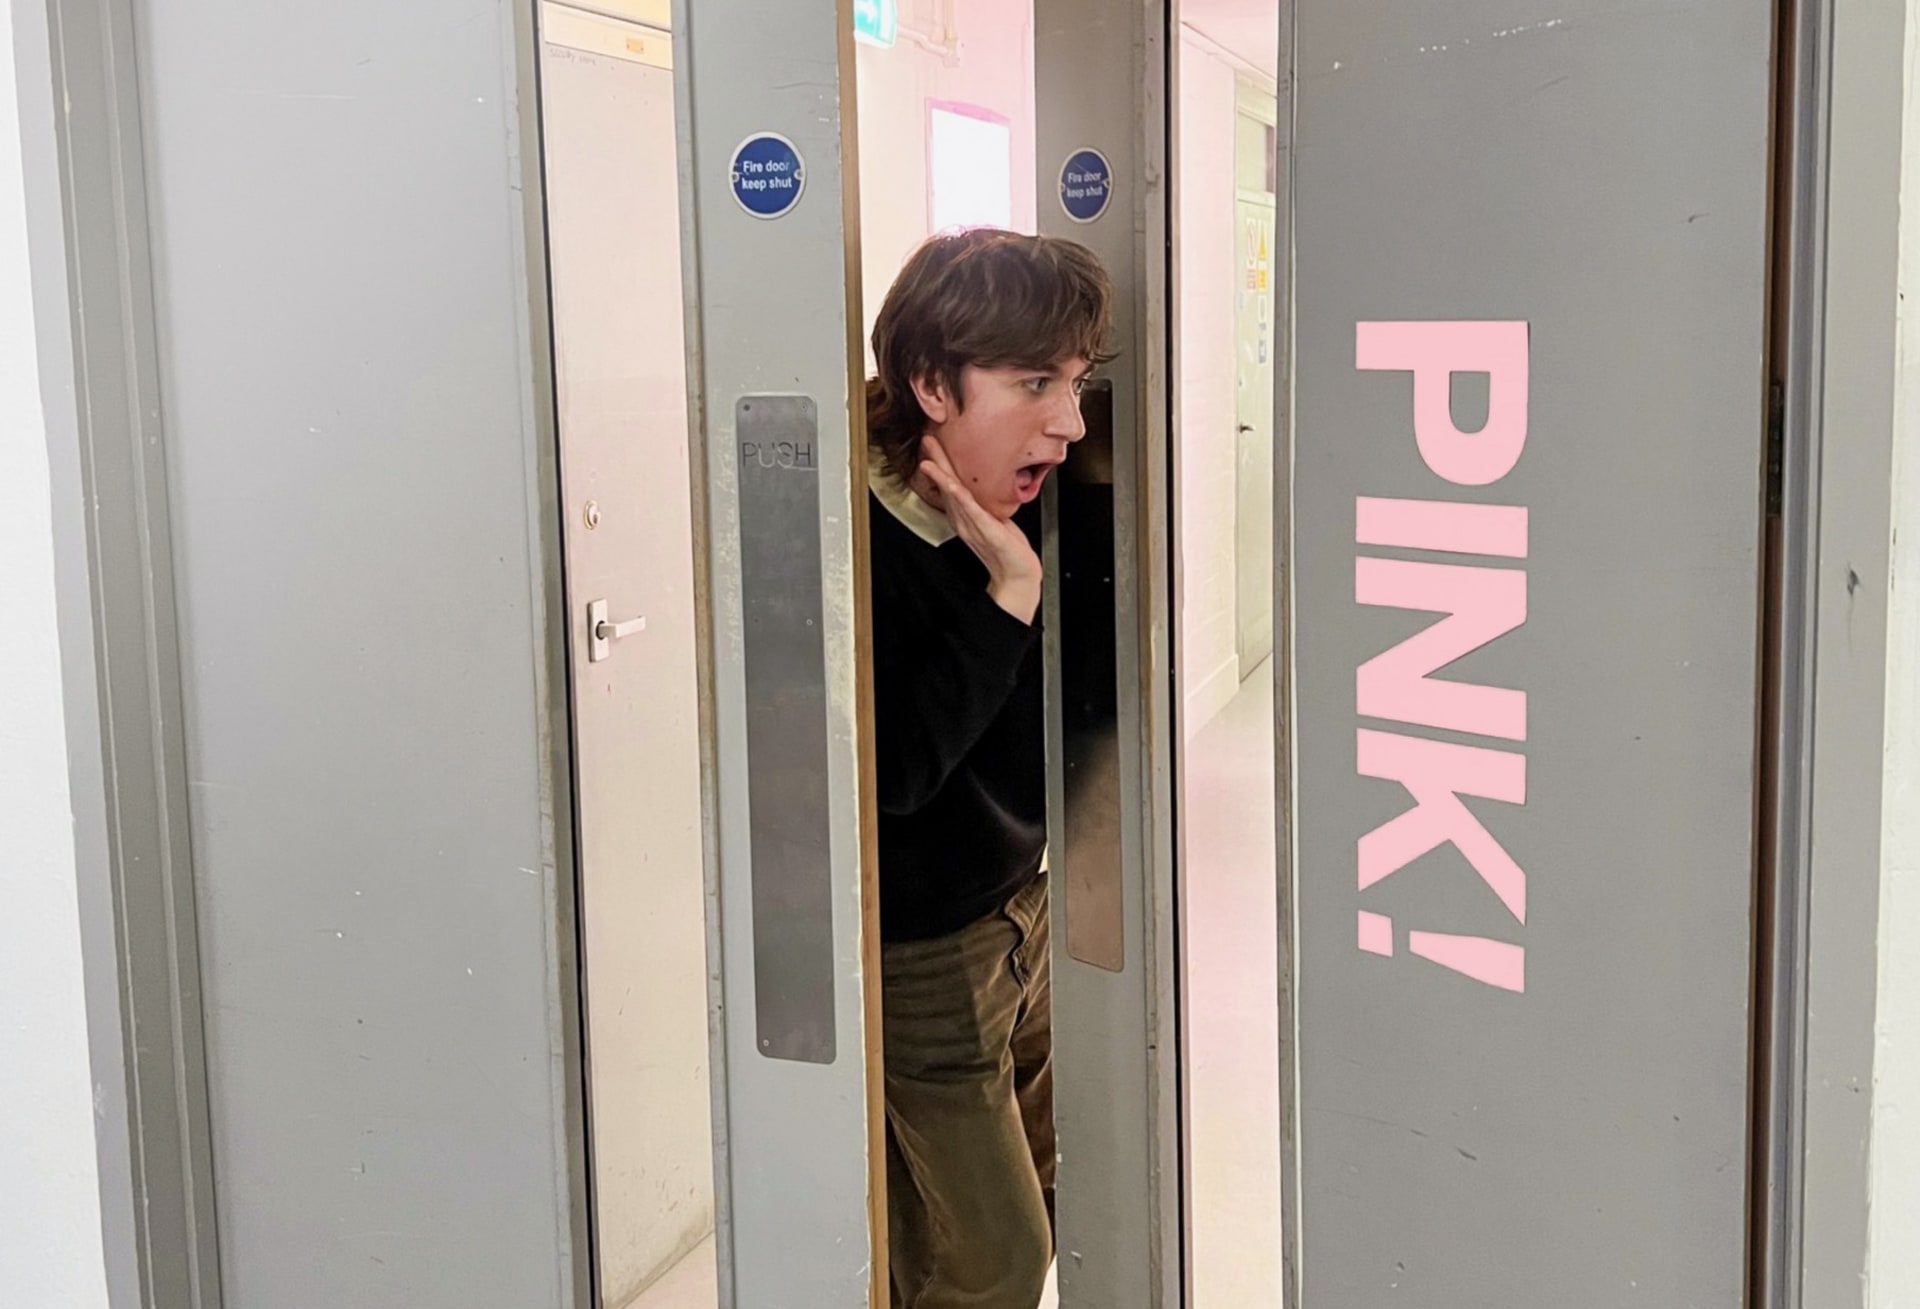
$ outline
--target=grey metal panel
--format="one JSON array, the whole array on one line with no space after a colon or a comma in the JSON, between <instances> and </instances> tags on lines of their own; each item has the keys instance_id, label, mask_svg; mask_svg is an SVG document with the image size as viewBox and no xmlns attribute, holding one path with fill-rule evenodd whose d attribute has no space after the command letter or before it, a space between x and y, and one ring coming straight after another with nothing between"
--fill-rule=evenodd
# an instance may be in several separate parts
<instances>
[{"instance_id":1,"label":"grey metal panel","mask_svg":"<svg viewBox=\"0 0 1920 1309\"><path fill-rule=\"evenodd\" d=\"M1178 1304L1182 1279L1174 952L1169 497L1168 100L1170 7L1159 0L1116 6L1105 0L1035 0L1037 212L1041 232L1084 242L1101 258L1116 284L1115 341L1122 356L1104 370L1112 382L1115 653L1122 910L1121 971L1079 961L1069 948L1068 897L1055 898L1054 1040L1060 1168L1058 1201L1059 1287L1065 1309L1125 1309ZM1061 181L1066 162L1084 149L1098 150L1113 168L1111 195L1103 213L1091 222L1074 221L1061 202ZM1050 759L1062 759L1058 569L1066 551L1056 535L1048 544L1047 650L1050 672ZM1053 843L1062 843L1064 780L1053 768L1049 796Z\"/></svg>"},{"instance_id":2,"label":"grey metal panel","mask_svg":"<svg viewBox=\"0 0 1920 1309\"><path fill-rule=\"evenodd\" d=\"M136 5L176 548L194 845L200 903L225 1291L241 1306L570 1306L584 1289L570 895L560 621L549 622L558 551L543 284L525 227L540 180L521 152L533 104L530 6L350 1L317 9L145 0Z\"/></svg>"},{"instance_id":3,"label":"grey metal panel","mask_svg":"<svg viewBox=\"0 0 1920 1309\"><path fill-rule=\"evenodd\" d=\"M736 402L739 544L752 892L754 1007L759 1049L768 1057L831 1065L836 1055L834 904L822 583L818 409L809 396L753 395Z\"/></svg>"},{"instance_id":4,"label":"grey metal panel","mask_svg":"<svg viewBox=\"0 0 1920 1309\"><path fill-rule=\"evenodd\" d=\"M1293 585L1298 1119L1288 1137L1298 1181L1299 1304L1370 1309L1393 1300L1494 1306L1740 1303L1745 1281L1757 607L1764 413L1771 14L1765 9L1653 10L1588 0L1550 15L1503 0L1423 11L1298 0L1293 55ZM1457 356L1465 374L1422 420L1431 435L1453 418L1475 438L1416 447L1413 384L1362 323L1510 323L1498 363ZM1361 666L1443 620L1448 594L1463 595L1476 630L1432 655L1445 680L1505 690L1459 708L1379 690ZM1439 778L1474 795L1456 823L1482 874L1448 841L1420 858L1421 839L1374 859L1417 802L1390 776L1440 750ZM1363 497L1519 507L1527 518L1487 517L1475 542L1419 509L1362 507ZM1413 328L1441 351L1467 349L1471 328ZM1519 415L1526 436L1515 466L1491 453ZM1525 873L1520 891L1493 842Z\"/></svg>"},{"instance_id":5,"label":"grey metal panel","mask_svg":"<svg viewBox=\"0 0 1920 1309\"><path fill-rule=\"evenodd\" d=\"M207 1308L221 1303L198 946L186 808L186 767L163 425L158 411L157 352L147 225L147 195L129 5L17 0L13 6L51 468L79 880L101 1163L103 1233L112 1302Z\"/></svg>"},{"instance_id":6,"label":"grey metal panel","mask_svg":"<svg viewBox=\"0 0 1920 1309\"><path fill-rule=\"evenodd\" d=\"M711 957L719 962L714 1060L722 1303L742 1309L847 1309L886 1295L880 1085L869 1050L878 1040L876 895L865 764L871 760L870 705L859 666L867 645L866 492L857 328L861 304L855 232L851 12L846 0L798 0L771 7L756 0L678 0L673 13L687 255L691 402L695 445L696 585L702 589L702 708L708 814ZM810 396L818 409L819 552L829 749L825 767L831 838L835 1061L827 1066L767 1058L759 1048L755 990L748 754L736 403L762 392ZM762 132L783 135L804 159L805 191L785 217L753 217L734 199L730 163L741 142Z\"/></svg>"}]
</instances>

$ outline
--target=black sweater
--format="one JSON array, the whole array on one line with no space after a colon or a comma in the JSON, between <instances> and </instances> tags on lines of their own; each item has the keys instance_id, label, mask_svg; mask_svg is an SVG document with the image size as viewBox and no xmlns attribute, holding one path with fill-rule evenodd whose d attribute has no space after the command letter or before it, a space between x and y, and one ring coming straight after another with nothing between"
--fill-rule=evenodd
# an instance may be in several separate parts
<instances>
[{"instance_id":1,"label":"black sweater","mask_svg":"<svg viewBox=\"0 0 1920 1309\"><path fill-rule=\"evenodd\" d=\"M1038 873L1046 843L1043 689L1038 616L1031 627L1001 609L987 594L988 571L958 538L935 548L902 523L876 498L870 503L880 891L882 938L890 942L945 936L994 911ZM1038 549L1038 505L1016 518Z\"/></svg>"}]
</instances>

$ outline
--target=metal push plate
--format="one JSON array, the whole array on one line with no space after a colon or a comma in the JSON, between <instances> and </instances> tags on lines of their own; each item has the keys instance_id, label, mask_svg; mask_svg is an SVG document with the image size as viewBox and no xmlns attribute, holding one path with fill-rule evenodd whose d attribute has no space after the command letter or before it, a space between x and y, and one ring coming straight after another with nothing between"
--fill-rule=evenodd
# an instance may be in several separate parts
<instances>
[{"instance_id":1,"label":"metal push plate","mask_svg":"<svg viewBox=\"0 0 1920 1309\"><path fill-rule=\"evenodd\" d=\"M830 806L819 495L817 406L809 396L748 395L736 402L737 490L744 648L756 1032L759 1052L770 1058L829 1065L836 1057Z\"/></svg>"}]
</instances>

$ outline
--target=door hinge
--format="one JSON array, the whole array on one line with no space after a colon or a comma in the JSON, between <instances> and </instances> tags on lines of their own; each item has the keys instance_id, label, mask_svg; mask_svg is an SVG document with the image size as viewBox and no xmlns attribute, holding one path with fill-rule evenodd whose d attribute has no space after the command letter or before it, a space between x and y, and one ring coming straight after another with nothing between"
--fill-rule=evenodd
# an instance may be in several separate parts
<instances>
[{"instance_id":1,"label":"door hinge","mask_svg":"<svg viewBox=\"0 0 1920 1309\"><path fill-rule=\"evenodd\" d=\"M1784 489L1784 388L1782 383L1776 381L1770 384L1768 414L1766 469L1766 503L1768 516L1777 516L1782 512Z\"/></svg>"}]
</instances>

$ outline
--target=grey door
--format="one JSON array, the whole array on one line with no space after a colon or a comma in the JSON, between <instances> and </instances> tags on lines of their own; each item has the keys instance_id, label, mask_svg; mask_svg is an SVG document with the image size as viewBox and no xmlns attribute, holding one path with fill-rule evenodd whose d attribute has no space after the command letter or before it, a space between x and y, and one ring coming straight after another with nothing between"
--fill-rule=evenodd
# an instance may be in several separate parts
<instances>
[{"instance_id":1,"label":"grey door","mask_svg":"<svg viewBox=\"0 0 1920 1309\"><path fill-rule=\"evenodd\" d=\"M1292 454L1284 639L1292 662L1291 906L1291 1066L1298 1097L1286 1126L1294 1302L1315 1309L1366 1309L1397 1302L1497 1306L1739 1305L1745 1285L1757 637L1763 470L1771 13L1763 8L1660 12L1581 1L1547 15L1501 0L1420 12L1346 0L1296 0L1288 8L1292 372L1276 389Z\"/></svg>"},{"instance_id":2,"label":"grey door","mask_svg":"<svg viewBox=\"0 0 1920 1309\"><path fill-rule=\"evenodd\" d=\"M1181 1232L1174 974L1171 611L1168 456L1170 401L1165 367L1170 313L1165 255L1169 220L1167 121L1169 7L1156 2L1117 9L1101 0L1035 0L1038 228L1083 242L1101 257L1116 283L1116 359L1085 403L1089 432L1052 489L1047 602L1054 939L1054 1044L1059 1150L1059 1293L1065 1309L1145 1309L1180 1304Z\"/></svg>"},{"instance_id":3,"label":"grey door","mask_svg":"<svg viewBox=\"0 0 1920 1309\"><path fill-rule=\"evenodd\" d=\"M852 27L840 0L679 0L673 13L689 319L700 685L715 1010L717 1192L722 1303L742 1309L847 1309L885 1301L883 1157L878 1077L877 903L874 891L870 701L863 677L867 622L865 443L856 337L861 313L853 165Z\"/></svg>"},{"instance_id":4,"label":"grey door","mask_svg":"<svg viewBox=\"0 0 1920 1309\"><path fill-rule=\"evenodd\" d=\"M126 27L144 122L128 146L144 155L147 201L126 241L153 254L160 365L156 382L170 481L174 538L188 770L184 797L198 897L215 1188L225 1303L281 1309L572 1309L586 1282L571 942L571 826L545 316L530 71L532 9L425 1L402 8L359 0L308 8L139 0Z\"/></svg>"}]
</instances>

